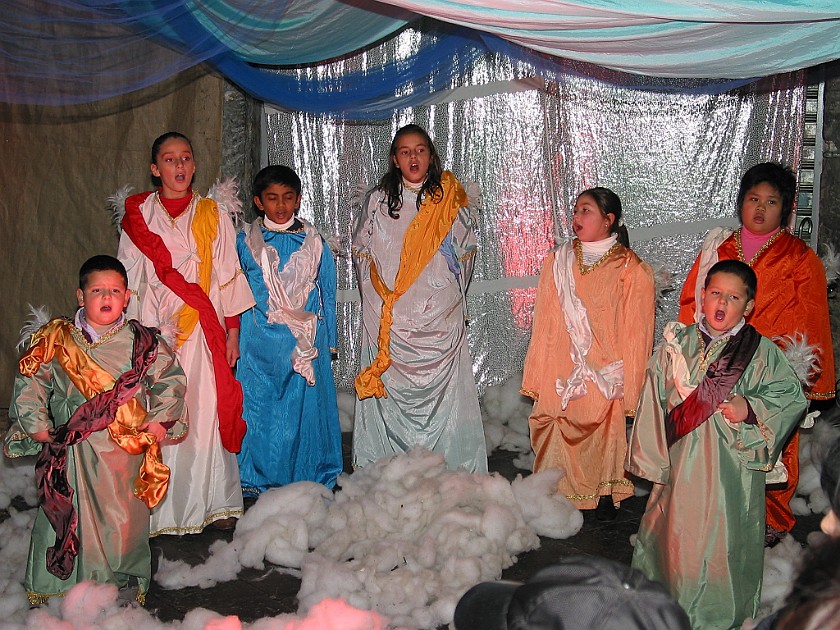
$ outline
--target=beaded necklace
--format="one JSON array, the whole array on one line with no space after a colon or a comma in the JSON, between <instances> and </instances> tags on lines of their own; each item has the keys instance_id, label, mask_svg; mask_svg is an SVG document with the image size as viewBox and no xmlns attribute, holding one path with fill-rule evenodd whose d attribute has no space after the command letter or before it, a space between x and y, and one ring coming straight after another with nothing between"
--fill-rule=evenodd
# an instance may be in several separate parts
<instances>
[{"instance_id":1,"label":"beaded necklace","mask_svg":"<svg viewBox=\"0 0 840 630\"><path fill-rule=\"evenodd\" d=\"M581 275L585 275L602 264L602 263L622 246L621 243L617 242L611 247L595 262L591 265L587 265L584 263L582 242L577 238L574 242L574 249L575 255Z\"/></svg>"},{"instance_id":2,"label":"beaded necklace","mask_svg":"<svg viewBox=\"0 0 840 630\"><path fill-rule=\"evenodd\" d=\"M741 229L739 228L735 233L736 246L739 260L746 263L751 267L754 265L757 260L786 230L780 230L766 241L757 251L750 261L746 261L743 250L741 238Z\"/></svg>"},{"instance_id":3,"label":"beaded necklace","mask_svg":"<svg viewBox=\"0 0 840 630\"><path fill-rule=\"evenodd\" d=\"M696 331L700 348L700 368L701 374L706 374L709 365L708 358L718 347L727 343L731 336L732 335L725 335L715 340L707 349L703 334L698 325Z\"/></svg>"},{"instance_id":4,"label":"beaded necklace","mask_svg":"<svg viewBox=\"0 0 840 630\"><path fill-rule=\"evenodd\" d=\"M154 202L159 205L170 224L173 228L176 226L176 222L182 217L189 214L191 209L196 202L198 197L197 192L192 192L190 200L185 210L176 216L174 217L170 214L159 194L159 191L155 191L154 196Z\"/></svg>"}]
</instances>

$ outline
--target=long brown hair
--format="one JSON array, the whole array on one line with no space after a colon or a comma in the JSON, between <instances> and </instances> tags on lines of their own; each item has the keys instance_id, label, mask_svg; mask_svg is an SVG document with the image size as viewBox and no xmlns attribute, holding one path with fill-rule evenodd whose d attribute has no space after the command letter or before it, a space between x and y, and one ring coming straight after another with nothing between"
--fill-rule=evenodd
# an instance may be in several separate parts
<instances>
[{"instance_id":1,"label":"long brown hair","mask_svg":"<svg viewBox=\"0 0 840 630\"><path fill-rule=\"evenodd\" d=\"M440 158L430 136L423 127L415 124L408 124L397 130L391 144L389 154L389 167L378 183L378 188L386 194L388 213L394 219L399 218L399 210L402 204L402 174L394 160L397 152L398 142L401 137L408 134L417 134L423 137L429 149L430 157L429 169L425 180L417 197L417 205L418 211L426 193L434 196L443 194L441 179L443 170Z\"/></svg>"}]
</instances>

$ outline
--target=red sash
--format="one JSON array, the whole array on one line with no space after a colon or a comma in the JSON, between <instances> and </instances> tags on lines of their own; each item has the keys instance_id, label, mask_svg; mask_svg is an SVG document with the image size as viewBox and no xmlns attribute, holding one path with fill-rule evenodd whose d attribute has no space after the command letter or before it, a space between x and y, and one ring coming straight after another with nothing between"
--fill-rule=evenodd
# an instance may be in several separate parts
<instances>
[{"instance_id":1,"label":"red sash","mask_svg":"<svg viewBox=\"0 0 840 630\"><path fill-rule=\"evenodd\" d=\"M151 193L134 194L126 199L122 228L136 246L152 263L161 282L187 304L198 311L199 319L212 359L216 385L220 435L222 444L227 451L238 453L241 449L241 443L246 431L246 424L242 418L243 396L241 385L235 378L226 358L226 333L209 298L197 283L187 282L183 275L172 267L172 257L162 238L149 229L140 210L141 205Z\"/></svg>"}]
</instances>

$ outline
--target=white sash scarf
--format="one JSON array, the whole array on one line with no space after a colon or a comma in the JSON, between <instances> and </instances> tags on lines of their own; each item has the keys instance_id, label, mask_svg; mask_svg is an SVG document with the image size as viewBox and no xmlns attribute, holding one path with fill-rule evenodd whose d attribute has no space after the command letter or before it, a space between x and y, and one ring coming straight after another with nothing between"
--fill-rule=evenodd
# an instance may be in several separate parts
<instances>
[{"instance_id":1,"label":"white sash scarf","mask_svg":"<svg viewBox=\"0 0 840 630\"><path fill-rule=\"evenodd\" d=\"M586 381L592 381L608 400L623 399L623 360L614 361L596 372L586 362L592 343L592 332L588 319L586 308L577 294L573 270L577 263L573 243L569 241L560 245L556 253L553 270L558 296L570 337L570 352L574 367L567 381L558 378L555 385L557 393L561 400L562 410L566 409L570 401L583 397L587 391Z\"/></svg>"},{"instance_id":2,"label":"white sash scarf","mask_svg":"<svg viewBox=\"0 0 840 630\"><path fill-rule=\"evenodd\" d=\"M309 386L316 384L312 362L319 354L314 345L317 323L317 314L304 310L309 295L313 289L323 249L322 241L316 229L309 223L301 220L305 233L304 241L299 249L290 256L285 266L280 271L280 257L275 248L266 245L258 220L246 228L245 242L255 260L260 267L269 296L267 319L269 324L286 324L297 341L291 357L294 371L304 377Z\"/></svg>"},{"instance_id":3,"label":"white sash scarf","mask_svg":"<svg viewBox=\"0 0 840 630\"><path fill-rule=\"evenodd\" d=\"M563 410L567 407L570 401L583 397L587 390L586 381L593 381L607 400L619 400L624 397L624 361L620 359L606 365L596 372L585 362L592 344L592 331L585 307L576 292L574 269L577 264L573 243L569 241L560 245L554 257L554 280L570 339L569 349L574 366L567 382L559 377L555 385Z\"/></svg>"}]
</instances>

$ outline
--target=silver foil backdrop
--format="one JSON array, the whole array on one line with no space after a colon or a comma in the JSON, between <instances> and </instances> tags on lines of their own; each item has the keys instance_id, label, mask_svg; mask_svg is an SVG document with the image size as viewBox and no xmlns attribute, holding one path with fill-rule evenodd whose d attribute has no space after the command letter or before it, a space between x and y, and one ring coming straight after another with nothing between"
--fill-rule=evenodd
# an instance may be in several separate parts
<instances>
[{"instance_id":1,"label":"silver foil backdrop","mask_svg":"<svg viewBox=\"0 0 840 630\"><path fill-rule=\"evenodd\" d=\"M742 173L759 161L779 160L798 170L802 143L805 94L803 73L778 75L725 94L705 94L695 86L672 85L672 89L631 89L602 78L575 73L537 77L529 67L490 54L447 91L431 95L429 105L395 112L390 120L362 123L266 108L263 158L267 163L292 165L304 181L301 215L315 223L325 236L337 236L341 244L337 259L338 277L339 359L333 364L338 387L349 391L358 368L359 301L349 251L350 228L356 212L352 202L360 186L375 185L387 165L389 145L397 128L412 121L428 129L446 167L464 182L475 181L481 187L478 259L469 296L469 337L478 389L501 383L520 371L529 342L536 283L543 259L558 237L569 236L569 214L578 192L596 185L610 187L621 197L633 249L653 266L662 265L673 274L674 290L664 296L657 313L657 331L677 314L679 290L707 229L715 225L736 225L735 198ZM362 68L424 44L424 36L411 30L355 58L306 71L341 72L349 67Z\"/></svg>"}]
</instances>

